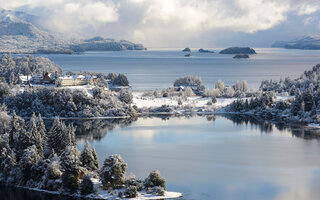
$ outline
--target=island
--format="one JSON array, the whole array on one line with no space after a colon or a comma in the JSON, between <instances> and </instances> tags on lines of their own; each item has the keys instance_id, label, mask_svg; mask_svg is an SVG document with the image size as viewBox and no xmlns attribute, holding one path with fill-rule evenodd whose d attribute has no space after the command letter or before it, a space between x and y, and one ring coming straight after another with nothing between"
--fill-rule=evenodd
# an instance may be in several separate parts
<instances>
[{"instance_id":1,"label":"island","mask_svg":"<svg viewBox=\"0 0 320 200\"><path fill-rule=\"evenodd\" d=\"M219 52L221 54L256 54L256 51L253 49L249 47L229 47L231 48L227 48Z\"/></svg>"},{"instance_id":2,"label":"island","mask_svg":"<svg viewBox=\"0 0 320 200\"><path fill-rule=\"evenodd\" d=\"M278 48L295 49L301 49L312 50L316 50L320 49L320 36L318 35L306 35L292 40L286 41L277 41L272 44L272 47Z\"/></svg>"},{"instance_id":3,"label":"island","mask_svg":"<svg viewBox=\"0 0 320 200\"><path fill-rule=\"evenodd\" d=\"M191 52L191 49L187 47L188 48L186 48L181 51L186 52Z\"/></svg>"},{"instance_id":4,"label":"island","mask_svg":"<svg viewBox=\"0 0 320 200\"><path fill-rule=\"evenodd\" d=\"M198 50L199 53L214 53L214 51L206 50L201 48L201 49Z\"/></svg>"},{"instance_id":5,"label":"island","mask_svg":"<svg viewBox=\"0 0 320 200\"><path fill-rule=\"evenodd\" d=\"M247 54L238 54L233 57L235 59L248 59L249 57L249 55Z\"/></svg>"}]
</instances>

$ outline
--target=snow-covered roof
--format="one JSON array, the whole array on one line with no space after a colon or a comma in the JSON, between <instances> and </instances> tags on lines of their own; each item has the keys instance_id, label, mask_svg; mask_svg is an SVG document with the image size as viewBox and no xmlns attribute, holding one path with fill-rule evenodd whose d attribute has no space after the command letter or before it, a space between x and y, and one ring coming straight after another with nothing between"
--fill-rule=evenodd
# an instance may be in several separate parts
<instances>
[{"instance_id":1,"label":"snow-covered roof","mask_svg":"<svg viewBox=\"0 0 320 200\"><path fill-rule=\"evenodd\" d=\"M31 76L19 76L19 79L22 81L26 81L24 82L31 80Z\"/></svg>"}]
</instances>

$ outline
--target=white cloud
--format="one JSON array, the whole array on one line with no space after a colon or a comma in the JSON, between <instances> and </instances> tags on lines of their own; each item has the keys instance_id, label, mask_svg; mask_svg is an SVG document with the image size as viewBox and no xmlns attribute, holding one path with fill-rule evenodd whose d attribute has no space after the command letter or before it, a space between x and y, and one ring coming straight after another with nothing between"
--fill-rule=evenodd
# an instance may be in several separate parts
<instances>
[{"instance_id":1,"label":"white cloud","mask_svg":"<svg viewBox=\"0 0 320 200\"><path fill-rule=\"evenodd\" d=\"M286 21L289 14L294 15L303 16L305 25L313 21L308 15L315 13L320 9L320 4L313 0L204 0L9 0L0 0L1 7L8 9L18 9L33 13L36 12L43 17L42 21L46 28L59 32L66 33L75 33L78 35L93 36L99 34L110 37L122 38L144 43L148 46L179 46L183 45L188 41L198 38L205 34L224 31L231 33L237 32L252 34L261 31L268 30Z\"/></svg>"},{"instance_id":2,"label":"white cloud","mask_svg":"<svg viewBox=\"0 0 320 200\"><path fill-rule=\"evenodd\" d=\"M298 11L298 15L308 15L312 14L316 12L320 9L320 7L319 3L315 3L311 4L303 4Z\"/></svg>"},{"instance_id":3,"label":"white cloud","mask_svg":"<svg viewBox=\"0 0 320 200\"><path fill-rule=\"evenodd\" d=\"M42 24L46 27L57 32L68 33L80 33L84 31L90 27L99 27L101 24L106 23L116 22L119 18L118 11L120 4L117 4L110 0L43 0L0 0L2 8L9 9L13 10L22 8L27 11L29 10L33 11L36 10L45 15L41 21L43 22Z\"/></svg>"},{"instance_id":4,"label":"white cloud","mask_svg":"<svg viewBox=\"0 0 320 200\"><path fill-rule=\"evenodd\" d=\"M286 20L286 14L290 7L287 1L245 0L160 0L128 0L131 2L144 7L144 15L141 23L137 25L136 31L143 32L147 43L151 42L154 38L157 41L161 41L160 38L164 38L169 42L172 38L176 38L173 42L178 42L183 39L193 37L205 31L220 29L224 29L239 32L253 33L259 31L268 29Z\"/></svg>"}]
</instances>

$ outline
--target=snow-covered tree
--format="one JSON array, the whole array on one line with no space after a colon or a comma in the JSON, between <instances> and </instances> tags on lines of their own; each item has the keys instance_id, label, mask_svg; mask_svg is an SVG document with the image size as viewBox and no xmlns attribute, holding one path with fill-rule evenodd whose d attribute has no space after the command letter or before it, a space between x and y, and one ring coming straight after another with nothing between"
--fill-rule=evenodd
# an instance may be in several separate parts
<instances>
[{"instance_id":1,"label":"snow-covered tree","mask_svg":"<svg viewBox=\"0 0 320 200\"><path fill-rule=\"evenodd\" d=\"M219 89L221 93L223 93L225 89L224 82L223 82L220 80L218 80L215 84L215 89Z\"/></svg>"},{"instance_id":2,"label":"snow-covered tree","mask_svg":"<svg viewBox=\"0 0 320 200\"><path fill-rule=\"evenodd\" d=\"M90 176L88 175L84 175L82 179L82 181L80 185L80 191L81 195L86 195L90 194L95 193L94 188L94 186Z\"/></svg>"},{"instance_id":3,"label":"snow-covered tree","mask_svg":"<svg viewBox=\"0 0 320 200\"><path fill-rule=\"evenodd\" d=\"M153 170L145 180L144 183L144 187L147 191L151 191L154 189L152 188L158 187L162 188L164 191L166 187L165 184L165 179L164 179L160 176L160 172L156 170L154 172Z\"/></svg>"},{"instance_id":4,"label":"snow-covered tree","mask_svg":"<svg viewBox=\"0 0 320 200\"><path fill-rule=\"evenodd\" d=\"M31 172L31 167L39 161L41 157L39 155L37 147L34 144L23 151L23 154L19 162L19 167L22 171L22 173L23 177L21 177L25 182L29 180L31 177L30 178Z\"/></svg>"},{"instance_id":5,"label":"snow-covered tree","mask_svg":"<svg viewBox=\"0 0 320 200\"><path fill-rule=\"evenodd\" d=\"M55 118L52 126L50 130L47 135L46 152L47 157L53 150L58 156L62 154L69 145L74 146L76 142L75 141L75 128L71 125L67 127L64 122L60 121L60 119L59 118Z\"/></svg>"},{"instance_id":6,"label":"snow-covered tree","mask_svg":"<svg viewBox=\"0 0 320 200\"><path fill-rule=\"evenodd\" d=\"M82 151L80 156L81 166L87 169L87 170L94 171L98 169L99 167L99 165L97 165L98 161L96 155L94 155L95 151L94 149L91 149L89 144L87 140L86 142L83 151Z\"/></svg>"},{"instance_id":7,"label":"snow-covered tree","mask_svg":"<svg viewBox=\"0 0 320 200\"><path fill-rule=\"evenodd\" d=\"M42 129L40 128L42 127L38 127L38 120L35 114L34 112L28 124L28 128L27 130L30 135L30 138L32 145L35 145L38 151L39 155L41 155L42 157L43 151L44 141L42 133L39 132L39 128Z\"/></svg>"},{"instance_id":8,"label":"snow-covered tree","mask_svg":"<svg viewBox=\"0 0 320 200\"><path fill-rule=\"evenodd\" d=\"M123 187L125 182L125 175L127 167L127 165L121 157L120 155L111 155L105 160L102 168L100 172L100 179L104 188L116 188Z\"/></svg>"},{"instance_id":9,"label":"snow-covered tree","mask_svg":"<svg viewBox=\"0 0 320 200\"><path fill-rule=\"evenodd\" d=\"M73 193L77 191L79 187L80 183L79 175L80 171L80 165L79 152L76 146L68 146L62 155L61 163L64 170L63 174L62 175L62 185L64 190L68 192Z\"/></svg>"},{"instance_id":10,"label":"snow-covered tree","mask_svg":"<svg viewBox=\"0 0 320 200\"><path fill-rule=\"evenodd\" d=\"M125 89L123 89L120 91L119 98L121 101L127 103L125 104L129 104L132 103L133 97L131 92Z\"/></svg>"}]
</instances>

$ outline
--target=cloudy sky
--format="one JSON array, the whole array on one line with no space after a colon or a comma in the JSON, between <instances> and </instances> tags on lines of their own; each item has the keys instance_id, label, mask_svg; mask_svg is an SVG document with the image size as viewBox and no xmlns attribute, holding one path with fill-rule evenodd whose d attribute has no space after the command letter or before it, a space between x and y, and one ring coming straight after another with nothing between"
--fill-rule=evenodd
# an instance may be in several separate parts
<instances>
[{"instance_id":1,"label":"cloudy sky","mask_svg":"<svg viewBox=\"0 0 320 200\"><path fill-rule=\"evenodd\" d=\"M317 34L320 30L320 0L315 0L0 0L1 8L24 11L40 17L42 25L51 30L69 35L88 37L99 35L119 39L125 39L144 44L148 47L182 47L186 46L199 47L220 47L234 45L249 45L255 47L268 47L275 40L289 39L308 34Z\"/></svg>"}]
</instances>

